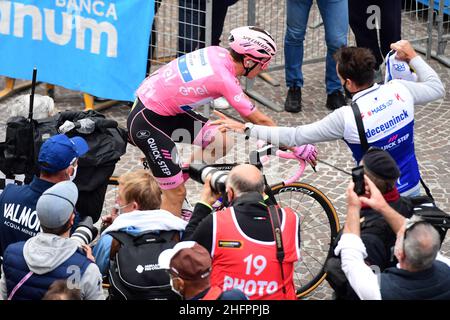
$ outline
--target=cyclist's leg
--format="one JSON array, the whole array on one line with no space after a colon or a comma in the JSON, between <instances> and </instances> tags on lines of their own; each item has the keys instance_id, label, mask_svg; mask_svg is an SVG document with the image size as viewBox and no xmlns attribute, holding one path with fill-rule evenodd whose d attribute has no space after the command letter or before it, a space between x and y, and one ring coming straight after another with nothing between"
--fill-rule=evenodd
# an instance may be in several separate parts
<instances>
[{"instance_id":1,"label":"cyclist's leg","mask_svg":"<svg viewBox=\"0 0 450 320\"><path fill-rule=\"evenodd\" d=\"M214 163L218 159L224 157L233 146L234 144L234 140L231 135L231 132L222 132L218 131L218 126L214 125L210 125L210 120L205 124L206 130L210 132L207 136L212 136L212 139L202 139L202 151L198 150L198 155L202 157L204 162L209 163ZM199 140L203 135L199 135Z\"/></svg>"},{"instance_id":2,"label":"cyclist's leg","mask_svg":"<svg viewBox=\"0 0 450 320\"><path fill-rule=\"evenodd\" d=\"M229 138L227 133L222 133L218 131L218 126L211 125L209 120L193 110L187 110L182 116L180 115L178 127L187 130L191 139L190 143L191 143L202 148L201 150L195 150L191 157L191 162L200 162L213 163L218 159L226 155L227 151L233 146L233 139Z\"/></svg>"},{"instance_id":3,"label":"cyclist's leg","mask_svg":"<svg viewBox=\"0 0 450 320\"><path fill-rule=\"evenodd\" d=\"M175 126L177 116L161 116L144 107L140 101L138 101L128 117L127 124L130 140L135 145L144 153L150 168L153 174L159 183L162 190L162 203L161 208L169 211L179 216L181 215L181 208L186 192L179 162L178 152L174 143L171 138L171 132Z\"/></svg>"}]
</instances>

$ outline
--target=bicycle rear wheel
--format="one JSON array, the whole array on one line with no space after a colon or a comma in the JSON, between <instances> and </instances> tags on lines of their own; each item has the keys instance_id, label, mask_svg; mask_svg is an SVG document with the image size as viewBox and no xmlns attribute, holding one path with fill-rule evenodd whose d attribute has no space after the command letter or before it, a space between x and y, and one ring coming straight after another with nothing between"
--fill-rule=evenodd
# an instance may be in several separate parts
<instances>
[{"instance_id":1,"label":"bicycle rear wheel","mask_svg":"<svg viewBox=\"0 0 450 320\"><path fill-rule=\"evenodd\" d=\"M325 278L324 265L326 260L331 253L331 245L336 237L340 227L338 217L335 209L328 198L319 190L307 184L298 182L287 185L279 184L270 187L278 203L282 207L289 207L300 216L300 225L301 259L295 266L294 281L298 298L304 297L316 289Z\"/></svg>"}]
</instances>

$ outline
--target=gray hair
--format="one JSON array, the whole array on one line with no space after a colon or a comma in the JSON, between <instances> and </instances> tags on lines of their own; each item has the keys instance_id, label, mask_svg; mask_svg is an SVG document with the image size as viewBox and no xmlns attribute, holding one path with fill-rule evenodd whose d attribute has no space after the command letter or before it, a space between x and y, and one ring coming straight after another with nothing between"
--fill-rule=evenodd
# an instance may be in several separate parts
<instances>
[{"instance_id":1,"label":"gray hair","mask_svg":"<svg viewBox=\"0 0 450 320\"><path fill-rule=\"evenodd\" d=\"M254 192L263 193L265 186L264 180L262 174L255 180L248 179L247 177L231 172L227 179L227 185L232 188L236 192L236 196L240 196L245 193Z\"/></svg>"},{"instance_id":2,"label":"gray hair","mask_svg":"<svg viewBox=\"0 0 450 320\"><path fill-rule=\"evenodd\" d=\"M407 232L407 236L404 240L404 249L405 259L411 267L417 270L424 270L430 268L435 260L440 247L440 237L436 229L430 223L419 223Z\"/></svg>"},{"instance_id":3,"label":"gray hair","mask_svg":"<svg viewBox=\"0 0 450 320\"><path fill-rule=\"evenodd\" d=\"M53 99L50 97L37 94L34 96L33 115L33 119L41 119L53 116L57 113L57 109L55 107ZM22 116L28 119L29 109L29 95L21 95L15 99L9 104L8 109L8 113L11 117L16 116Z\"/></svg>"}]
</instances>

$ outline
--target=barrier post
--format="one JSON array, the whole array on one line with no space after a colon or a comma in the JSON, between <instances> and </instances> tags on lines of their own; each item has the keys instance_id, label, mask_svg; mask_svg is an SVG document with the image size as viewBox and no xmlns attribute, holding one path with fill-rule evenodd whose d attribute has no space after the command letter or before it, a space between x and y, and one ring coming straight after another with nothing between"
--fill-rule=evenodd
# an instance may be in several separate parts
<instances>
[{"instance_id":1,"label":"barrier post","mask_svg":"<svg viewBox=\"0 0 450 320\"><path fill-rule=\"evenodd\" d=\"M0 100L1 100L8 97L9 96L26 89L30 88L32 85L31 81L29 81L16 85L16 79L7 77L5 77L5 87L4 89L0 91Z\"/></svg>"},{"instance_id":2,"label":"barrier post","mask_svg":"<svg viewBox=\"0 0 450 320\"><path fill-rule=\"evenodd\" d=\"M275 111L280 112L284 110L281 106L274 102L268 99L253 89L255 79L245 79L245 93L253 99L264 105L269 108ZM256 25L256 0L248 0L247 19L247 25Z\"/></svg>"}]
</instances>

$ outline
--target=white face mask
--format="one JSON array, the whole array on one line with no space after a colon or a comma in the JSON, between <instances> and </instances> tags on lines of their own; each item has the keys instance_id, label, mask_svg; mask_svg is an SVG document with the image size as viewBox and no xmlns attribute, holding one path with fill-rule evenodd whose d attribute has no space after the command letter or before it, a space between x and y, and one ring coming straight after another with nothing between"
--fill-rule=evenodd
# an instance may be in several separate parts
<instances>
[{"instance_id":1,"label":"white face mask","mask_svg":"<svg viewBox=\"0 0 450 320\"><path fill-rule=\"evenodd\" d=\"M77 166L73 166L74 169L72 175L69 176L70 181L73 181L75 179L77 172L78 164Z\"/></svg>"},{"instance_id":2,"label":"white face mask","mask_svg":"<svg viewBox=\"0 0 450 320\"><path fill-rule=\"evenodd\" d=\"M115 202L114 207L117 211L117 214L120 215L124 213L123 210L123 209L129 205L130 204L128 204L121 206L117 203L116 204Z\"/></svg>"}]
</instances>

